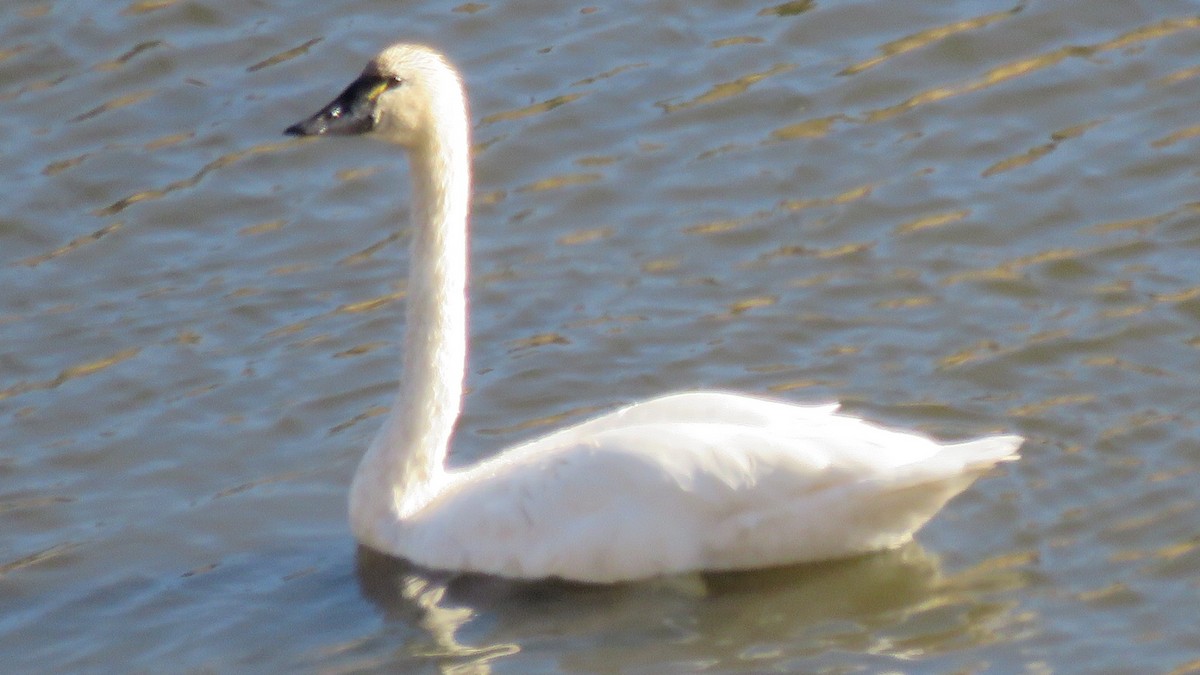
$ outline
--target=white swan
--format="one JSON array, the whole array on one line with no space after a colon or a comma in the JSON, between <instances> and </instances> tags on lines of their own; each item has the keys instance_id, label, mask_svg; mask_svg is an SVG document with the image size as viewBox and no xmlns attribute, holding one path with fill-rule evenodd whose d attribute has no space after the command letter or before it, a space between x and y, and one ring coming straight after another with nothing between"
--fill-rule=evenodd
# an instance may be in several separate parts
<instances>
[{"instance_id":1,"label":"white swan","mask_svg":"<svg viewBox=\"0 0 1200 675\"><path fill-rule=\"evenodd\" d=\"M636 404L503 451L473 466L449 471L444 464L461 400L466 354L467 227L470 184L469 116L460 77L443 56L426 47L399 43L385 49L339 97L314 116L287 129L288 135L371 134L407 148L411 160L413 225L402 378L391 412L357 468L349 496L351 526L361 544L430 568L530 579L553 577L589 582L611 582L698 571L744 569L839 557L892 548L908 541L944 504L997 462L1016 459L1020 436L996 436L946 446L917 435L885 429L836 412L837 405L803 406L735 394L708 392L678 393Z\"/></svg>"}]
</instances>

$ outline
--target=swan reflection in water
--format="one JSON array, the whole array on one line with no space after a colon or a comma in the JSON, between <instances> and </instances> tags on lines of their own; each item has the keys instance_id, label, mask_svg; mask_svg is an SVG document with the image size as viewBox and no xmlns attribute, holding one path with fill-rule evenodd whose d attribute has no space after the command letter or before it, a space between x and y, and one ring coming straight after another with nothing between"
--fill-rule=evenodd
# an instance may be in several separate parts
<instances>
[{"instance_id":1,"label":"swan reflection in water","mask_svg":"<svg viewBox=\"0 0 1200 675\"><path fill-rule=\"evenodd\" d=\"M1030 582L1019 561L1002 557L946 577L937 558L915 543L893 551L849 559L742 572L695 575L674 579L603 585L556 581L519 581L484 575L437 572L359 546L356 570L362 592L384 615L388 642L401 630L402 642L388 649L388 666L428 667L431 661L443 672L487 673L498 660L520 659L519 666L541 671L551 666L591 671L611 671L663 663L704 663L746 668L748 655L777 654L781 659L816 658L829 653L860 653L902 659L1014 639L1019 618L1013 606L990 597ZM563 645L581 645L576 651Z\"/></svg>"}]
</instances>

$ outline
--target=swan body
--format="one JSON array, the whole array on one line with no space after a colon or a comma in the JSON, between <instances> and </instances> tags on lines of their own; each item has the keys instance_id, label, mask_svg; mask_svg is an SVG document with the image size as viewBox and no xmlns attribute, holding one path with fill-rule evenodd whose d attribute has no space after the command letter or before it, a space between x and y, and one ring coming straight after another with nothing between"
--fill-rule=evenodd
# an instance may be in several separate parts
<instances>
[{"instance_id":1,"label":"swan body","mask_svg":"<svg viewBox=\"0 0 1200 675\"><path fill-rule=\"evenodd\" d=\"M850 556L900 546L948 501L996 463L1017 458L1020 436L994 436L958 444L940 444L917 434L890 430L837 412L836 404L807 406L724 392L684 392L637 403L503 451L472 466L451 470L444 466L454 423L459 416L466 357L467 224L470 194L469 118L461 78L439 53L419 45L399 44L386 48L340 96L319 112L286 130L289 135L372 134L405 147L411 160L413 231L401 384L389 415L358 466L349 494L351 527L361 544L430 568L532 579L552 577L589 582L612 582L699 571L744 569Z\"/></svg>"}]
</instances>

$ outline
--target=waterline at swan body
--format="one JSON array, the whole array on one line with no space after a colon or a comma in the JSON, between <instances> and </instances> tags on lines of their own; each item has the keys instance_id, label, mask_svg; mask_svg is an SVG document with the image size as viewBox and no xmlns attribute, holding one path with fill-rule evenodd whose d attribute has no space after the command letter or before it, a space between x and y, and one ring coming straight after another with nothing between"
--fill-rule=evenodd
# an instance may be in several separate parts
<instances>
[{"instance_id":1,"label":"waterline at swan body","mask_svg":"<svg viewBox=\"0 0 1200 675\"><path fill-rule=\"evenodd\" d=\"M413 230L400 387L388 417L360 463L350 490L350 520L355 536L365 545L427 567L531 579L552 577L591 582L611 582L698 571L745 569L849 556L901 546L949 500L996 463L1017 458L1020 436L995 436L957 444L940 444L917 434L890 430L836 412L836 405L807 406L723 392L685 392L644 401L500 452L472 466L451 471L445 467L453 426L459 414L466 357L467 224L470 194L469 116L460 77L441 55L424 46L399 44L386 48L340 96L315 115L287 129L291 135L369 134L405 147L410 163Z\"/></svg>"}]
</instances>

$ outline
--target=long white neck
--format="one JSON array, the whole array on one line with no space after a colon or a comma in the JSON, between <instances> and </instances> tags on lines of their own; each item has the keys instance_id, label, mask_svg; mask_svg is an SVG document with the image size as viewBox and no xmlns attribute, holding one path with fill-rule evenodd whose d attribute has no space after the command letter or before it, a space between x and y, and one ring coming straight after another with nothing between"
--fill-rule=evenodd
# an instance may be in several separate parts
<instances>
[{"instance_id":1,"label":"long white neck","mask_svg":"<svg viewBox=\"0 0 1200 675\"><path fill-rule=\"evenodd\" d=\"M470 193L469 132L465 102L460 90L430 101L428 134L418 139L409 149L412 184L412 230L410 268L406 296L407 308L400 388L390 413L359 466L350 494L351 522L359 538L371 542L380 531L379 526L414 513L434 497L441 484L453 428L460 411L467 347L466 289L468 260L467 227Z\"/></svg>"}]
</instances>

